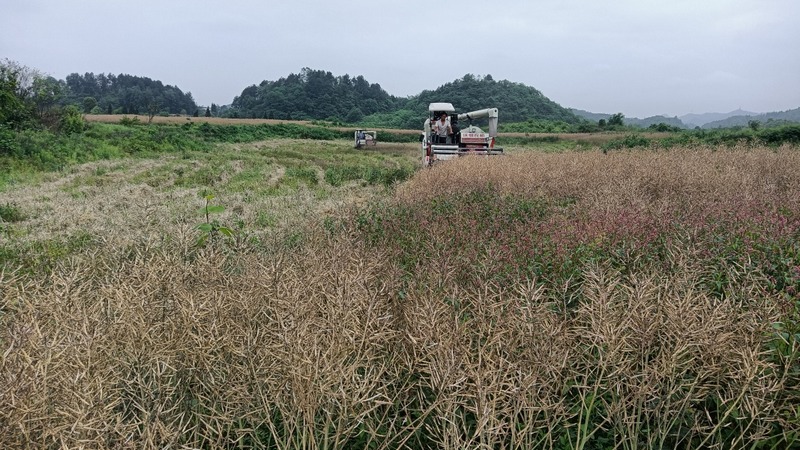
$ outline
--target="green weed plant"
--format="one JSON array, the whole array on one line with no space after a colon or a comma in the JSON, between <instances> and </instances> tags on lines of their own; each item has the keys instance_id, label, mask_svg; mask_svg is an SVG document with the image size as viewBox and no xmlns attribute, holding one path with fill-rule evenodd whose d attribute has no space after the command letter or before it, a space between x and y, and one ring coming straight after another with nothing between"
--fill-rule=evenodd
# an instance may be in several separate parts
<instances>
[{"instance_id":1,"label":"green weed plant","mask_svg":"<svg viewBox=\"0 0 800 450\"><path fill-rule=\"evenodd\" d=\"M209 240L212 244L218 236L232 238L234 233L231 228L221 224L217 219L212 219L215 215L223 213L226 207L219 205L214 205L210 202L216 198L213 194L207 194L204 196L205 206L198 211L205 218L205 222L198 225L197 228L200 232L200 236L197 241L197 246L202 248Z\"/></svg>"}]
</instances>

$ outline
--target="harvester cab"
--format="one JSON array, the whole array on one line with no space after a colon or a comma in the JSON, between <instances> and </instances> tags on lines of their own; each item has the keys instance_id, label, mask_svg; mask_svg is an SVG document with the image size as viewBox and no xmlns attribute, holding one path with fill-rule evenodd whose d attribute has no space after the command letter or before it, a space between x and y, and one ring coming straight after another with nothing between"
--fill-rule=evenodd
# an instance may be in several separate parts
<instances>
[{"instance_id":1,"label":"harvester cab","mask_svg":"<svg viewBox=\"0 0 800 450\"><path fill-rule=\"evenodd\" d=\"M359 149L368 145L377 146L377 131L356 130L354 134L354 148Z\"/></svg>"},{"instance_id":2,"label":"harvester cab","mask_svg":"<svg viewBox=\"0 0 800 450\"><path fill-rule=\"evenodd\" d=\"M436 161L446 160L468 155L503 155L503 148L495 146L495 139L497 135L498 115L498 108L491 108L465 113L457 114L451 103L430 103L428 110L429 116L425 121L420 138L423 155L423 164L428 167ZM471 121L479 119L488 119L488 132L485 132ZM463 129L460 125L466 125Z\"/></svg>"}]
</instances>

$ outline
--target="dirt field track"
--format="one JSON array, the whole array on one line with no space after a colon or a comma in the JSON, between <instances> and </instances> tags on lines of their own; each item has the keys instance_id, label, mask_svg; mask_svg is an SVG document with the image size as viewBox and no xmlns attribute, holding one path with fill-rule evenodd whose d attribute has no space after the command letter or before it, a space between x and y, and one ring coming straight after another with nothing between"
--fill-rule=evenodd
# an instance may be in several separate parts
<instances>
[{"instance_id":1,"label":"dirt field track","mask_svg":"<svg viewBox=\"0 0 800 450\"><path fill-rule=\"evenodd\" d=\"M271 124L290 123L305 125L311 124L311 121L263 119L225 118L213 117L165 116L153 116L152 123L180 124L190 122L201 123L206 122L214 124L241 125ZM117 123L122 117L135 118L144 123L148 123L148 117L144 115L84 115L87 121L94 122ZM419 131L413 130L387 129L384 131L401 134L415 134ZM355 127L331 127L338 130L355 130Z\"/></svg>"},{"instance_id":2,"label":"dirt field track","mask_svg":"<svg viewBox=\"0 0 800 450\"><path fill-rule=\"evenodd\" d=\"M309 124L309 121L294 121L282 120L260 119L238 119L211 117L167 116L169 117L159 116L153 116L152 123L167 123L178 124L190 122L207 122L215 124L271 124L286 123ZM148 123L148 116L144 115L90 115L88 114L84 116L87 121L111 123L119 122L122 117L135 118L144 123Z\"/></svg>"}]
</instances>

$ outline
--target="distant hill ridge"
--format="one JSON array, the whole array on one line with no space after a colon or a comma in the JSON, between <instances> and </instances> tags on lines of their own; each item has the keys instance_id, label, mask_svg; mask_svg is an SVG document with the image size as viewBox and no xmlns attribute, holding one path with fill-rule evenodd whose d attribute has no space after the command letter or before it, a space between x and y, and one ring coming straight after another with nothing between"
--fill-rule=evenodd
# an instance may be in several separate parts
<instances>
[{"instance_id":1,"label":"distant hill ridge","mask_svg":"<svg viewBox=\"0 0 800 450\"><path fill-rule=\"evenodd\" d=\"M711 122L721 121L734 116L745 116L756 115L759 113L746 111L741 109L739 109L726 113L706 113L698 114L692 113L683 115L678 118L689 126L693 127L698 126L702 127L704 125Z\"/></svg>"},{"instance_id":2,"label":"distant hill ridge","mask_svg":"<svg viewBox=\"0 0 800 450\"><path fill-rule=\"evenodd\" d=\"M664 124L680 128L689 128L686 124L677 117L669 117L661 115L657 115L642 119L625 117L624 120L625 125L636 126L646 128L652 125ZM602 119L607 121L613 114L595 113L572 108L569 110L578 116L592 122L597 122Z\"/></svg>"},{"instance_id":3,"label":"distant hill ridge","mask_svg":"<svg viewBox=\"0 0 800 450\"><path fill-rule=\"evenodd\" d=\"M721 120L714 121L703 124L701 128L724 128L748 126L755 121L762 125L778 125L784 123L795 123L800 122L800 107L792 110L759 114L734 115Z\"/></svg>"},{"instance_id":4,"label":"distant hill ridge","mask_svg":"<svg viewBox=\"0 0 800 450\"><path fill-rule=\"evenodd\" d=\"M700 127L705 129L716 128L725 128L749 126L752 121L756 121L763 125L779 125L785 123L800 123L800 108L791 110L759 114L746 111L739 109L726 113L687 114L679 117L653 116L642 119L625 117L624 121L626 125L637 126L646 128L652 125L661 123L682 128L691 128ZM594 113L572 108L569 110L576 115L592 122L596 122L602 119L607 120L612 114Z\"/></svg>"}]
</instances>

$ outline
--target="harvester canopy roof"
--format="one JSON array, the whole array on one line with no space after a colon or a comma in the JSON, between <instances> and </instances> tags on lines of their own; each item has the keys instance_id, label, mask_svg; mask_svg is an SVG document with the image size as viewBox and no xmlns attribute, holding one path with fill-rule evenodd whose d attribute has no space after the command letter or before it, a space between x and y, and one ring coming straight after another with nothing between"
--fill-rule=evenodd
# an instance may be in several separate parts
<instances>
[{"instance_id":1,"label":"harvester canopy roof","mask_svg":"<svg viewBox=\"0 0 800 450\"><path fill-rule=\"evenodd\" d=\"M439 112L454 113L455 109L451 103L429 103L429 112Z\"/></svg>"}]
</instances>

